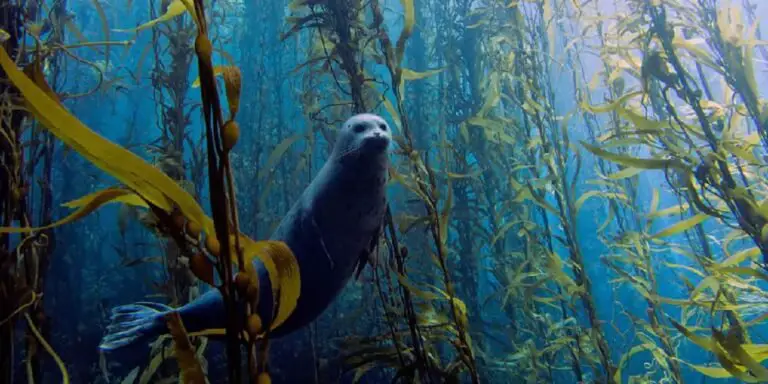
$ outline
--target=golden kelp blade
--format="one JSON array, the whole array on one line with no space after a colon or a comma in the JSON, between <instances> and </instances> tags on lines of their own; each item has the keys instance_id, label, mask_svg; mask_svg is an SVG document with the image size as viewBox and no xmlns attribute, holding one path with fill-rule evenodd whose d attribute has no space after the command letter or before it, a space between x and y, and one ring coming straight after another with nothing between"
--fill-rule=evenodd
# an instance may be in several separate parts
<instances>
[{"instance_id":1,"label":"golden kelp blade","mask_svg":"<svg viewBox=\"0 0 768 384\"><path fill-rule=\"evenodd\" d=\"M280 142L273 150L270 154L264 167L263 166L258 174L257 179L262 180L268 175L275 170L277 164L289 148L297 141L304 137L304 133L300 133L289 137Z\"/></svg>"},{"instance_id":2,"label":"golden kelp blade","mask_svg":"<svg viewBox=\"0 0 768 384\"><path fill-rule=\"evenodd\" d=\"M44 350L50 354L59 368L62 376L62 384L69 384L70 382L69 375L67 371L64 363L58 355L53 349L50 345L45 339L35 325L28 313L25 313L24 316L27 321L30 330L33 334L37 340L42 346Z\"/></svg>"},{"instance_id":3,"label":"golden kelp blade","mask_svg":"<svg viewBox=\"0 0 768 384\"><path fill-rule=\"evenodd\" d=\"M750 383L763 382L768 378L768 371L758 364L765 358L762 345L742 344L731 337L720 334L713 329L713 337L711 338L694 333L683 325L668 317L673 326L696 345L715 354L723 370L727 371L731 376ZM691 366L700 372L712 377L721 377L724 373L715 367L706 367ZM704 370L698 368L706 368Z\"/></svg>"},{"instance_id":4,"label":"golden kelp blade","mask_svg":"<svg viewBox=\"0 0 768 384\"><path fill-rule=\"evenodd\" d=\"M110 188L92 193L72 201L62 204L62 206L70 208L79 208L88 204L93 200L97 198L101 195L110 193L110 191L115 191L117 190L126 192L123 194L117 194L108 202L119 202L128 205L139 207L148 208L148 204L132 191L123 188L115 187Z\"/></svg>"},{"instance_id":5,"label":"golden kelp blade","mask_svg":"<svg viewBox=\"0 0 768 384\"><path fill-rule=\"evenodd\" d=\"M0 227L0 233L19 233L37 231L54 228L77 220L86 216L102 206L109 203L118 201L122 198L131 195L135 196L132 191L121 188L110 188L108 189L93 193L71 202L63 204L71 208L78 208L77 210L64 218L48 225L40 227Z\"/></svg>"},{"instance_id":6,"label":"golden kelp blade","mask_svg":"<svg viewBox=\"0 0 768 384\"><path fill-rule=\"evenodd\" d=\"M214 76L220 76L222 75L224 71L228 66L214 66L213 70L214 74ZM192 88L199 88L201 84L201 82L199 76L195 78L195 79L191 85Z\"/></svg>"},{"instance_id":7,"label":"golden kelp blade","mask_svg":"<svg viewBox=\"0 0 768 384\"><path fill-rule=\"evenodd\" d=\"M113 31L120 32L138 32L144 29L150 28L156 24L163 22L168 21L182 14L188 10L185 4L180 0L175 0L169 4L165 13L161 16L155 19L149 21L135 28L131 29L116 29Z\"/></svg>"},{"instance_id":8,"label":"golden kelp blade","mask_svg":"<svg viewBox=\"0 0 768 384\"><path fill-rule=\"evenodd\" d=\"M250 266L254 257L258 257L263 263L268 273L273 291L274 302L277 307L277 313L273 317L270 329L273 330L285 322L296 307L300 292L301 284L298 263L295 256L285 243L278 241L255 241L246 237L241 237L241 244L244 248L243 252L247 266Z\"/></svg>"},{"instance_id":9,"label":"golden kelp blade","mask_svg":"<svg viewBox=\"0 0 768 384\"><path fill-rule=\"evenodd\" d=\"M418 80L422 79L438 74L446 68L433 69L422 72L418 72L407 68L402 68L402 76L403 80Z\"/></svg>"},{"instance_id":10,"label":"golden kelp blade","mask_svg":"<svg viewBox=\"0 0 768 384\"><path fill-rule=\"evenodd\" d=\"M169 213L177 209L190 221L200 225L206 234L214 234L213 222L204 212L195 199L170 177L135 154L95 133L65 109L18 69L3 47L0 47L0 65L5 71L10 81L18 88L25 100L26 107L33 116L54 135L67 145L75 150L93 164L120 181L148 203ZM295 308L299 293L300 286L298 264L291 250L282 242L258 242L241 235L246 252L272 266L268 271L275 290L279 290L279 309L272 326L276 326L285 321Z\"/></svg>"},{"instance_id":11,"label":"golden kelp blade","mask_svg":"<svg viewBox=\"0 0 768 384\"><path fill-rule=\"evenodd\" d=\"M175 344L174 351L179 367L180 382L185 383L197 383L201 384L206 383L206 378L201 366L195 354L195 350L190 341L180 316L177 311L172 311L165 316L166 323Z\"/></svg>"},{"instance_id":12,"label":"golden kelp blade","mask_svg":"<svg viewBox=\"0 0 768 384\"><path fill-rule=\"evenodd\" d=\"M593 154L604 159L618 163L626 167L631 167L643 169L664 169L677 166L676 160L662 159L658 159L654 158L650 159L642 158L637 158L610 152L603 149L597 146L592 145L582 141L581 144L586 149Z\"/></svg>"},{"instance_id":13,"label":"golden kelp blade","mask_svg":"<svg viewBox=\"0 0 768 384\"><path fill-rule=\"evenodd\" d=\"M404 17L404 21L403 28L396 44L396 57L395 59L397 63L401 63L404 53L406 40L411 36L415 22L415 9L413 0L400 0L403 9Z\"/></svg>"},{"instance_id":14,"label":"golden kelp blade","mask_svg":"<svg viewBox=\"0 0 768 384\"><path fill-rule=\"evenodd\" d=\"M652 238L657 239L674 235L688 230L701 223L711 217L708 215L703 213L699 213L687 219L681 221L660 231L652 236Z\"/></svg>"},{"instance_id":15,"label":"golden kelp blade","mask_svg":"<svg viewBox=\"0 0 768 384\"><path fill-rule=\"evenodd\" d=\"M204 220L204 212L197 202L176 182L158 169L147 163L137 155L109 141L91 130L54 100L18 69L7 53L4 48L0 47L0 65L5 71L9 79L19 90L24 98L29 112L44 126L67 145L71 147L96 166L119 180L148 202L167 212L171 212L177 206L187 219L201 225L207 233L213 233L211 225Z\"/></svg>"}]
</instances>

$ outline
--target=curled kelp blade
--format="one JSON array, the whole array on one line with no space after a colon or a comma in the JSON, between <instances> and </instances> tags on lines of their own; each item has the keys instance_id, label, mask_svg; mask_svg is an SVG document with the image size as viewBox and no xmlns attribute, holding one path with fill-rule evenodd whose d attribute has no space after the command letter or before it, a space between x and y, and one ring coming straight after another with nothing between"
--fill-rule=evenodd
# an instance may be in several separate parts
<instances>
[{"instance_id":1,"label":"curled kelp blade","mask_svg":"<svg viewBox=\"0 0 768 384\"><path fill-rule=\"evenodd\" d=\"M204 212L198 203L175 181L158 169L147 163L137 155L95 133L70 113L44 90L47 86L39 86L17 68L15 64L4 49L0 47L0 65L5 71L9 79L19 90L24 98L26 107L33 116L53 134L96 166L119 180L149 203L167 212L171 212L175 205L187 219L203 226L206 233L213 233L212 228L205 225ZM45 81L41 78L36 78L38 82Z\"/></svg>"},{"instance_id":2,"label":"curled kelp blade","mask_svg":"<svg viewBox=\"0 0 768 384\"><path fill-rule=\"evenodd\" d=\"M250 267L253 258L257 258L263 262L271 281L275 306L273 310L274 315L270 327L272 331L285 322L296 307L301 288L298 262L288 246L284 242L268 240L258 242L246 237L241 237L241 245L244 249L243 254L245 258L246 265ZM275 280L279 284L274 284Z\"/></svg>"},{"instance_id":3,"label":"curled kelp blade","mask_svg":"<svg viewBox=\"0 0 768 384\"><path fill-rule=\"evenodd\" d=\"M41 76L33 76L40 86L18 69L4 48L0 47L0 64L13 84L19 89L28 110L42 125L68 146L74 149L90 162L123 183L128 188L100 191L68 204L81 207L65 221L71 222L92 212L97 208L116 199L124 199L123 203L136 203L138 198L152 206L170 214L177 210L189 221L199 225L207 235L215 236L213 222L193 197L179 184L157 168L151 165L135 154L95 133L69 112L58 102ZM291 250L282 242L258 242L241 235L241 242L252 259L257 257L265 263L279 302L273 328L285 321L295 308L300 286L297 261ZM25 232L35 229L11 229L7 230Z\"/></svg>"},{"instance_id":4,"label":"curled kelp blade","mask_svg":"<svg viewBox=\"0 0 768 384\"><path fill-rule=\"evenodd\" d=\"M195 349L191 342L178 312L172 311L164 316L170 333L174 341L174 354L179 365L180 371L180 381L184 383L198 383L202 384L207 382L205 375L195 352Z\"/></svg>"},{"instance_id":5,"label":"curled kelp blade","mask_svg":"<svg viewBox=\"0 0 768 384\"><path fill-rule=\"evenodd\" d=\"M77 208L74 212L63 218L57 221L47 225L39 227L0 227L0 233L21 233L45 230L53 228L76 221L88 215L104 205L113 202L122 202L130 205L147 206L146 203L131 191L124 188L109 188L104 190L92 193L76 200L63 204L70 208Z\"/></svg>"},{"instance_id":6,"label":"curled kelp blade","mask_svg":"<svg viewBox=\"0 0 768 384\"><path fill-rule=\"evenodd\" d=\"M169 21L183 14L188 11L194 12L194 9L190 9L183 0L174 0L168 5L164 14L137 27L132 29L114 29L115 32L132 32L136 33L142 30L153 27L156 24Z\"/></svg>"}]
</instances>

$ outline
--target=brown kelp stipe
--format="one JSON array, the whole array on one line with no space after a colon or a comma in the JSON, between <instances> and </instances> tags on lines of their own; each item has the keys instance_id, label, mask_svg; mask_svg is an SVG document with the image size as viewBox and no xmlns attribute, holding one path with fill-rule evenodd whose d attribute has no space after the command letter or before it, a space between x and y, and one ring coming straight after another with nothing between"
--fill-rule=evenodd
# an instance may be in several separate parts
<instances>
[{"instance_id":1,"label":"brown kelp stipe","mask_svg":"<svg viewBox=\"0 0 768 384\"><path fill-rule=\"evenodd\" d=\"M209 153L210 187L214 219L208 218L196 200L175 180L129 151L105 139L91 130L65 109L47 83L37 60L21 72L5 50L0 48L0 62L9 82L17 89L26 112L66 145L79 152L83 157L121 182L124 186L109 188L89 194L65 205L75 209L71 214L50 224L34 227L24 220L19 227L7 225L0 228L6 239L8 233L33 234L19 245L26 247L36 245L44 232L86 216L105 204L113 202L148 210L155 219L146 222L161 235L174 240L181 254L188 258L190 271L203 282L214 286L214 267L223 283L218 287L227 299L229 315L227 330L205 330L201 335L226 334L229 343L230 379L236 382L241 378L239 352L240 343L245 342L249 345L249 376L255 381L269 381L266 365L266 346L269 331L283 323L295 307L300 289L297 262L285 243L273 241L257 242L239 233L233 183L227 155L237 142L239 131L233 120L239 105L240 77L236 68L229 68L224 74L231 118L224 124L211 65L212 48L208 37L202 5L178 0L167 12L188 11L197 17L198 35L195 47L199 60ZM265 264L276 297L272 324L262 324L258 316L250 315L252 306L248 305L247 321L233 316L235 300L245 300L246 294L237 295L236 281L248 292L248 299L258 297L256 275L251 263L257 257ZM177 316L167 317L183 382L200 382L202 372L191 344ZM19 295L25 300L11 305L12 311L0 324L4 327L35 304L39 297L33 290L30 295ZM49 353L55 354L42 337L31 317L27 317L30 331ZM158 354L141 377L150 378L165 358ZM62 371L64 382L68 382L68 376L60 359L54 356ZM239 270L237 279L233 279L235 261ZM33 368L28 368L28 374L32 380ZM257 356L255 345L262 346Z\"/></svg>"},{"instance_id":2,"label":"brown kelp stipe","mask_svg":"<svg viewBox=\"0 0 768 384\"><path fill-rule=\"evenodd\" d=\"M425 382L452 382L458 380L464 371L468 372L471 382L476 383L480 381L468 328L466 304L456 295L447 265L447 237L450 211L452 207L452 187L448 186L445 199L440 193L435 172L427 163L428 159L414 148L412 134L405 111L403 89L405 80L423 78L438 72L420 73L402 67L406 44L412 34L415 23L415 9L413 0L402 0L405 17L404 27L394 46L384 26L382 11L378 1L335 0L315 2L297 0L288 7L305 15L300 17L292 17L290 29L283 40L303 30L315 30L320 50L315 53L320 59L312 59L301 66L321 66L320 72L331 76L339 98L331 105L335 109L350 108L352 113L368 111L382 104L403 133L395 138L400 147L397 153L402 155L408 173L401 175L393 168L390 173L419 198L426 212L421 220L427 224L434 251L433 259L446 290L434 287L441 295L421 291L410 281L406 266L409 249L401 242L391 209L387 208L386 223L387 244L394 262L394 269L382 271L379 264L373 273L377 291L382 302L389 332L382 335L360 339L350 338L344 342L346 369L355 369L357 380L367 371L379 366L390 366L396 369L396 377ZM439 312L447 312L450 319L447 323L425 324L419 315L419 306L421 301L445 301L447 307ZM442 363L436 356L436 346L444 341L438 333L442 330L450 334L447 341L454 355L449 363ZM365 71L364 60L376 61L385 65L389 73L389 79L375 79ZM377 89L375 84L384 84L394 92L395 104L390 101L383 91ZM320 121L321 111L308 104L310 116ZM361 29L359 23L371 14L370 24ZM404 319L407 332L400 331L399 319ZM384 351L376 354L365 353L372 348ZM393 283L399 298L391 297ZM366 47L361 54L354 47ZM388 340L390 345L381 345Z\"/></svg>"}]
</instances>

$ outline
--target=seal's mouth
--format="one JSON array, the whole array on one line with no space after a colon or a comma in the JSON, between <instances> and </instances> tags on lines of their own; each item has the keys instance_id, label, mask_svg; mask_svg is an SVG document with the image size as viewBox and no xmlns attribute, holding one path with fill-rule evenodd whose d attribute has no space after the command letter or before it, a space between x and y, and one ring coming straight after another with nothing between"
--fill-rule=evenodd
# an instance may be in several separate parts
<instances>
[{"instance_id":1,"label":"seal's mouth","mask_svg":"<svg viewBox=\"0 0 768 384\"><path fill-rule=\"evenodd\" d=\"M378 135L374 136L366 137L362 144L366 151L370 150L375 151L382 151L388 148L390 141L388 137L383 135Z\"/></svg>"}]
</instances>

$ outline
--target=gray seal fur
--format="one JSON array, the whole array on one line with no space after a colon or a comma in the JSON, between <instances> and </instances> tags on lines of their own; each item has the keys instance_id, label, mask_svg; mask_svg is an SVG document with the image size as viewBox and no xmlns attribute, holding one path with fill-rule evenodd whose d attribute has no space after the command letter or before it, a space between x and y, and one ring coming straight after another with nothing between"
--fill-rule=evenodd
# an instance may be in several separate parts
<instances>
[{"instance_id":1,"label":"gray seal fur","mask_svg":"<svg viewBox=\"0 0 768 384\"><path fill-rule=\"evenodd\" d=\"M385 186L387 177L391 130L385 120L374 114L360 114L352 117L345 122L338 135L332 153L319 172L279 224L270 239L284 241L297 258L301 280L301 290L297 306L286 322L273 331L272 336L280 337L303 327L317 318L335 299L355 272L360 272L378 243L386 208ZM113 309L108 332L100 344L100 349L108 351L135 344L139 341L150 342L161 334L166 333L166 326L162 316L169 311L179 311L188 332L225 327L224 303L218 290L212 289L186 305L175 310L156 303L138 303L120 306ZM267 325L271 319L273 299L267 273L262 263L254 259L254 266L259 274L260 296L257 311Z\"/></svg>"}]
</instances>

